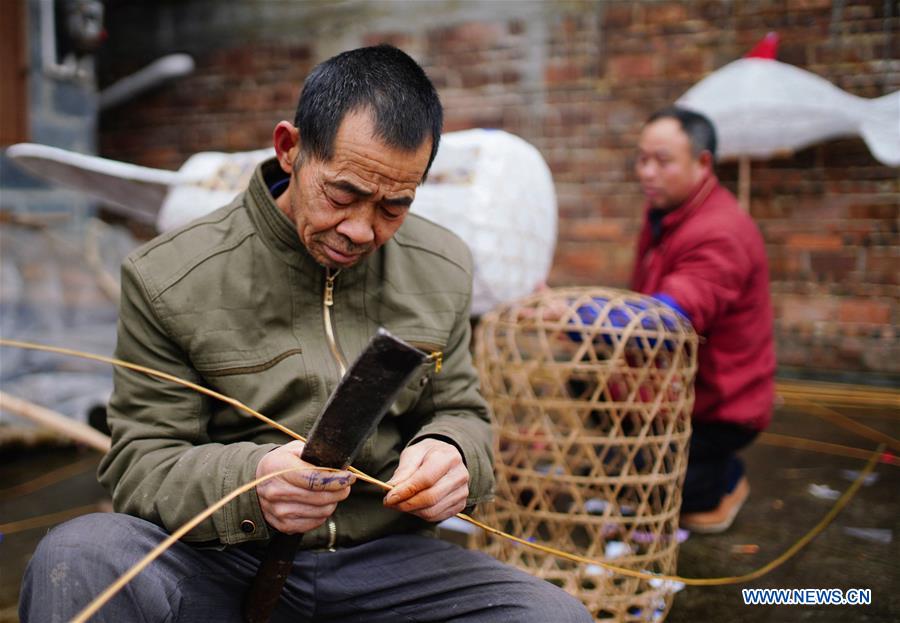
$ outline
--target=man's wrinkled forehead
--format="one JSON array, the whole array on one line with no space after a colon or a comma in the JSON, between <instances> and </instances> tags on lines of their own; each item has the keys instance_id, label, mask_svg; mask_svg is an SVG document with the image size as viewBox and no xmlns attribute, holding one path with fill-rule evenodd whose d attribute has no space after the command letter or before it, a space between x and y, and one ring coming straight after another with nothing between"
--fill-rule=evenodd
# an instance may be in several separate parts
<instances>
[{"instance_id":1,"label":"man's wrinkled forehead","mask_svg":"<svg viewBox=\"0 0 900 623\"><path fill-rule=\"evenodd\" d=\"M331 144L331 152L322 157L310 152L304 152L305 156L334 168L342 169L348 164L362 166L380 161L388 180L419 185L423 183L428 166L428 161L414 170L407 166L394 166L392 160L398 163L403 161L384 157L391 153L401 153L413 158L424 150L430 154L433 141L430 134L425 134L416 148L409 150L392 145L379 129L374 111L368 107L360 107L349 112L343 116Z\"/></svg>"}]
</instances>

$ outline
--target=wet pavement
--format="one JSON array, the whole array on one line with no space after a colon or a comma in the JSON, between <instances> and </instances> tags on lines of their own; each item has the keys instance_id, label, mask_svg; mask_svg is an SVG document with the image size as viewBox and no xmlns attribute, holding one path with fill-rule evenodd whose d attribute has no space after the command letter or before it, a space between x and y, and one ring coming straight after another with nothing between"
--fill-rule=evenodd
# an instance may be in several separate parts
<instances>
[{"instance_id":1,"label":"wet pavement","mask_svg":"<svg viewBox=\"0 0 900 623\"><path fill-rule=\"evenodd\" d=\"M869 483L813 542L783 565L749 584L711 587L687 587L676 595L667 620L671 623L706 621L749 622L814 621L900 621L900 464L878 464ZM729 532L714 536L693 535L680 547L679 574L690 577L714 577L740 575L754 570L779 556L825 516L836 502L829 498L847 489L866 460L803 450L789 449L758 443L744 452L752 494ZM84 449L0 447L0 524L96 504L106 499L103 489L96 483L93 468L100 456ZM872 603L867 606L752 606L743 604L741 588L870 588ZM42 527L6 535L0 543L0 623L17 621L15 605L22 573L37 542L48 528ZM769 431L865 449L875 448L875 443L794 408L779 408ZM895 438L900 437L900 414L894 409L861 407L836 410ZM22 483L41 484L33 479L64 466L76 464L78 473L32 492L10 489Z\"/></svg>"},{"instance_id":2,"label":"wet pavement","mask_svg":"<svg viewBox=\"0 0 900 623\"><path fill-rule=\"evenodd\" d=\"M900 463L892 465L878 464L868 482L819 536L785 564L753 582L742 585L710 587L687 587L677 594L667 622L678 623L701 621L769 622L794 621L899 621L900 613ZM777 447L756 443L744 452L752 494L731 529L722 535L692 535L679 550L679 574L689 577L718 577L744 574L761 567L789 548L828 513L836 501L813 496L810 488L830 497L849 488L854 471L862 470L866 460ZM741 588L871 588L871 606L744 606ZM809 415L794 410L778 409L769 432L795 435L832 443L871 449L877 444ZM900 413L884 409L842 408L837 411L897 439L900 435ZM755 554L734 553L756 549L742 546L759 546Z\"/></svg>"}]
</instances>

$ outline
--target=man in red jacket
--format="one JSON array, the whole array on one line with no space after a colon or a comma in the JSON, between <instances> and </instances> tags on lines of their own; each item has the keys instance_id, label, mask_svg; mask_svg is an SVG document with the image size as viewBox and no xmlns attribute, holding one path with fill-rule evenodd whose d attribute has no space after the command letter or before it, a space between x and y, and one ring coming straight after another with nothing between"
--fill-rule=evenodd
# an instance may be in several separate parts
<instances>
[{"instance_id":1,"label":"man in red jacket","mask_svg":"<svg viewBox=\"0 0 900 623\"><path fill-rule=\"evenodd\" d=\"M770 422L774 395L775 360L767 262L763 240L753 220L740 207L732 194L720 185L713 170L716 144L715 128L705 116L677 107L665 108L650 117L641 133L635 170L647 202L631 284L632 290L651 295L689 318L701 338L689 459L683 494L681 526L699 532L721 532L728 528L749 494L749 486L736 451L749 444Z\"/></svg>"}]
</instances>

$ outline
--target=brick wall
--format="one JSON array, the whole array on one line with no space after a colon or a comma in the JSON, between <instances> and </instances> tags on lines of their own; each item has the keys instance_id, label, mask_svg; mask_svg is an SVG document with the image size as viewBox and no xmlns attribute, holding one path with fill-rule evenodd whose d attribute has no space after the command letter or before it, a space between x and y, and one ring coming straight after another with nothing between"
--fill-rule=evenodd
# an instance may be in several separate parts
<instances>
[{"instance_id":1,"label":"brick wall","mask_svg":"<svg viewBox=\"0 0 900 623\"><path fill-rule=\"evenodd\" d=\"M780 60L806 68L855 95L873 98L900 89L900 12L895 3L878 0L705 0L674 2L426 2L368 3L355 0L340 2L269 3L248 0L229 4L194 1L111 5L107 14L110 33L101 75L107 81L135 69L163 53L188 50L199 66L192 76L102 115L101 152L109 157L175 169L194 151L252 149L268 144L273 123L292 116L300 83L313 64L343 49L384 41L403 47L423 64L439 89L446 108L446 130L493 126L518 134L539 148L553 171L559 201L560 235L550 284L626 284L642 202L632 171L634 145L643 119L655 109L671 102L706 74L741 56L771 29L781 35ZM832 141L789 156L752 164L752 211L767 241L777 326L779 360L783 370L799 369L894 381L900 378L900 170L879 165L859 138ZM725 162L718 167L721 179L734 191L738 167Z\"/></svg>"}]
</instances>

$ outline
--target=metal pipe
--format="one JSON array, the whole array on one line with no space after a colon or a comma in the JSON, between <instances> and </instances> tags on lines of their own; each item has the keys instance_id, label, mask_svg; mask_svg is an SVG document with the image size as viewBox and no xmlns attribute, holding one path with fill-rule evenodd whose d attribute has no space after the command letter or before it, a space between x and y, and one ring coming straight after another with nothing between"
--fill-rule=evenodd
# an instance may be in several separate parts
<instances>
[{"instance_id":1,"label":"metal pipe","mask_svg":"<svg viewBox=\"0 0 900 623\"><path fill-rule=\"evenodd\" d=\"M193 58L186 54L171 54L160 58L138 71L119 80L99 93L98 100L99 110L104 110L118 105L136 96L140 93L171 79L189 74L194 70L195 64Z\"/></svg>"}]
</instances>

